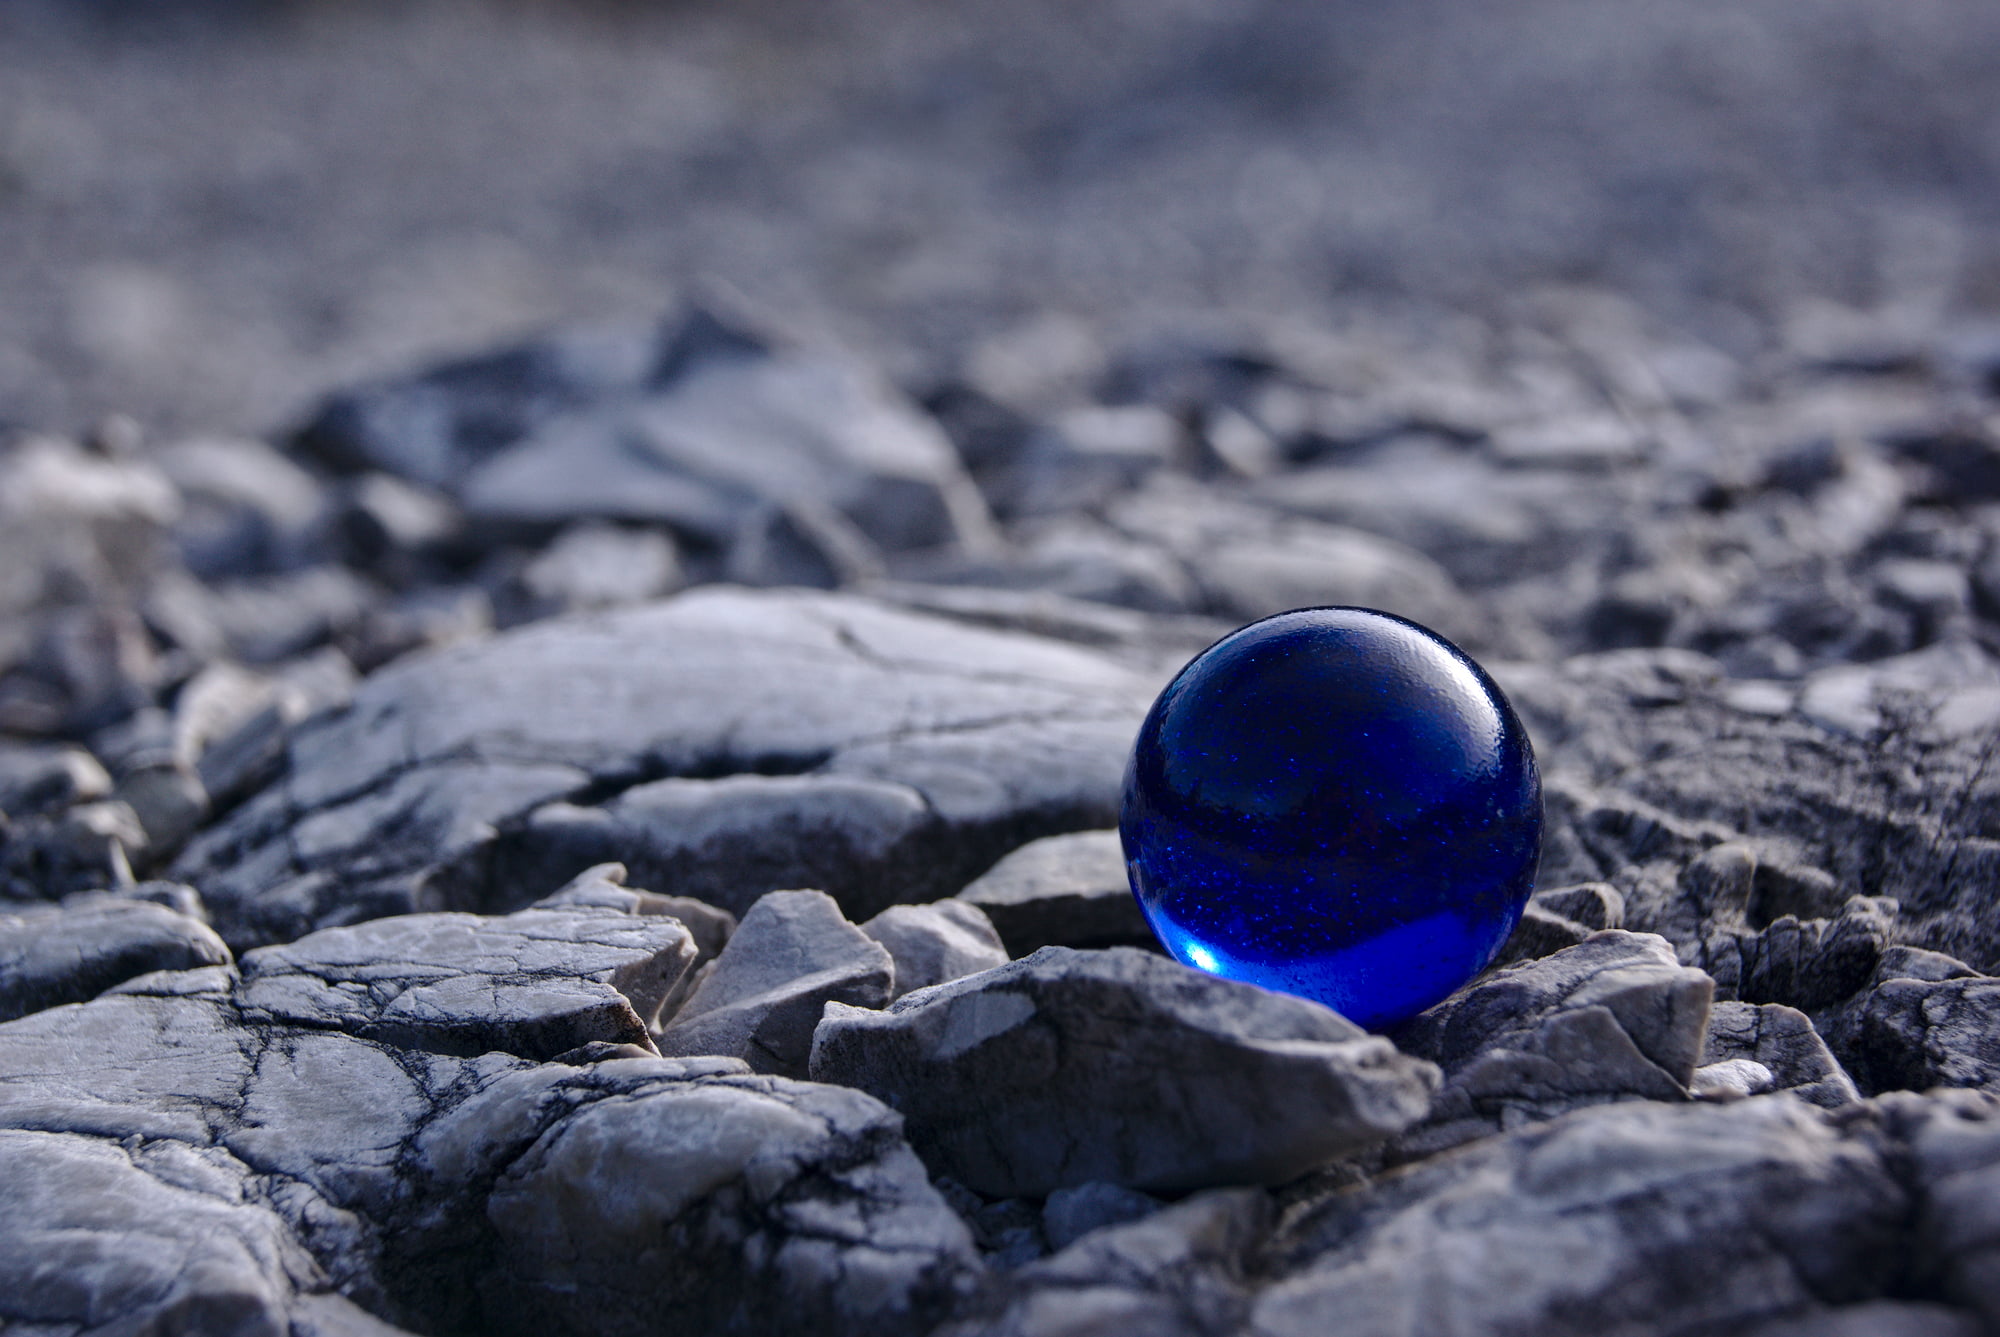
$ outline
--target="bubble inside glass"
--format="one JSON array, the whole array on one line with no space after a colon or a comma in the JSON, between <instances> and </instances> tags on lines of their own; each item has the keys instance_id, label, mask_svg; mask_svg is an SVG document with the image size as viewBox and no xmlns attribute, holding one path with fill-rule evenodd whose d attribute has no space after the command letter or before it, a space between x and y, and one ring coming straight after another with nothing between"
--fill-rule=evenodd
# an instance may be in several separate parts
<instances>
[{"instance_id":1,"label":"bubble inside glass","mask_svg":"<svg viewBox=\"0 0 2000 1337\"><path fill-rule=\"evenodd\" d=\"M1290 611L1250 625L1221 640L1184 667L1157 699L1140 730L1125 778L1121 832L1132 887L1155 933L1174 958L1201 970L1320 1001L1370 1029L1387 1028L1433 1005L1485 967L1516 926L1532 886L1542 832L1539 776L1524 728L1496 684L1464 653L1427 628L1376 610L1338 607Z\"/></svg>"}]
</instances>

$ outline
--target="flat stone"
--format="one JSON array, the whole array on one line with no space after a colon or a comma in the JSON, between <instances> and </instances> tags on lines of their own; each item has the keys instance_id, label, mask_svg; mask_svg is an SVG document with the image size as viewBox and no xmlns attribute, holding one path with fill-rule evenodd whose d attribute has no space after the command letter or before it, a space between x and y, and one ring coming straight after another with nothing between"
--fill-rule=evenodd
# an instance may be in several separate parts
<instances>
[{"instance_id":1,"label":"flat stone","mask_svg":"<svg viewBox=\"0 0 2000 1337\"><path fill-rule=\"evenodd\" d=\"M1042 1196L1058 1188L1099 1181L1145 1190L1281 1181L1391 1137L1427 1109L1434 1071L1316 1004L1205 974L1127 947L1089 953L1053 946L1005 967L908 995L883 1012L830 1005L813 1041L812 1077L868 1090L904 1114L913 1144L931 1167L989 1196Z\"/></svg>"},{"instance_id":2,"label":"flat stone","mask_svg":"<svg viewBox=\"0 0 2000 1337\"><path fill-rule=\"evenodd\" d=\"M370 677L347 710L303 723L288 742L285 775L189 844L175 875L201 886L224 938L249 946L365 915L437 908L511 909L548 894L585 867L624 861L641 887L700 897L739 913L767 889L823 886L855 916L947 894L1024 837L1111 822L1126 748L1150 690L1145 676L1084 650L1032 636L991 632L841 596L707 589L632 610L541 623L488 640L402 661Z\"/></svg>"},{"instance_id":3,"label":"flat stone","mask_svg":"<svg viewBox=\"0 0 2000 1337\"><path fill-rule=\"evenodd\" d=\"M976 906L961 900L948 899L924 905L893 906L860 925L861 931L882 944L893 957L895 984L893 997L1006 964L1010 958L989 918Z\"/></svg>"},{"instance_id":4,"label":"flat stone","mask_svg":"<svg viewBox=\"0 0 2000 1337\"><path fill-rule=\"evenodd\" d=\"M958 897L981 909L993 924L1011 956L1023 957L1049 944L1081 948L1154 945L1156 940L1132 893L1118 832L1110 829L1051 836L1020 846L958 892Z\"/></svg>"},{"instance_id":5,"label":"flat stone","mask_svg":"<svg viewBox=\"0 0 2000 1337\"><path fill-rule=\"evenodd\" d=\"M649 1045L647 1028L696 956L692 935L676 920L600 908L530 909L496 919L453 913L404 916L320 931L292 943L250 951L241 961L240 1005L250 1019L332 1029L409 1048L469 1056L498 1049L534 1058L549 1058L592 1041Z\"/></svg>"},{"instance_id":6,"label":"flat stone","mask_svg":"<svg viewBox=\"0 0 2000 1337\"><path fill-rule=\"evenodd\" d=\"M1276 1281L1258 1295L1246 1331L1267 1337L1339 1332L1364 1337L1436 1331L1488 1334L1530 1332L1555 1337L1622 1331L1734 1331L1829 1304L1878 1298L1894 1280L1894 1248L1911 1201L1868 1136L1848 1134L1812 1107L1781 1097L1724 1104L1670 1105L1646 1102L1597 1107L1506 1135L1295 1209L1261 1255Z\"/></svg>"},{"instance_id":7,"label":"flat stone","mask_svg":"<svg viewBox=\"0 0 2000 1337\"><path fill-rule=\"evenodd\" d=\"M756 1071L803 1077L822 1010L831 1003L875 1009L887 1004L894 990L895 966L889 950L845 919L833 899L818 891L782 891L765 894L751 909L658 1038L661 1052L670 1055L724 1055L744 1060Z\"/></svg>"},{"instance_id":8,"label":"flat stone","mask_svg":"<svg viewBox=\"0 0 2000 1337\"><path fill-rule=\"evenodd\" d=\"M111 896L91 896L61 907L49 906L0 915L0 1021L8 1021L34 1011L86 1000L121 982L156 971L188 970L229 963L231 954L218 936L198 919L165 906Z\"/></svg>"},{"instance_id":9,"label":"flat stone","mask_svg":"<svg viewBox=\"0 0 2000 1337\"><path fill-rule=\"evenodd\" d=\"M1588 1105L1620 1100L1684 1101L1703 1051L1714 985L1702 972L1681 966L1664 939L1615 930L1596 933L1576 947L1492 973L1395 1031L1394 1038L1407 1053L1439 1063L1446 1075L1429 1119L1399 1142L1397 1154L1405 1159Z\"/></svg>"}]
</instances>

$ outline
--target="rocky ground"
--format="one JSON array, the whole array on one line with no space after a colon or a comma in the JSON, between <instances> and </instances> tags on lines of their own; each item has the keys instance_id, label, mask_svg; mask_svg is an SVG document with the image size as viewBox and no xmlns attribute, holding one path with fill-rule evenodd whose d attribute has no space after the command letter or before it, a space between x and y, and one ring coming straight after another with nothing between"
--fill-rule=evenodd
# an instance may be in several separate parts
<instances>
[{"instance_id":1,"label":"rocky ground","mask_svg":"<svg viewBox=\"0 0 2000 1337\"><path fill-rule=\"evenodd\" d=\"M1221 4L1208 0L764 0L748 3L0 0L0 991L0 1331L24 1335L817 1333L891 1337L1657 1337L2000 1337L2000 326L1962 313L2000 307L1992 58L2000 12L1981 0ZM1246 619L1325 602L1379 606L1438 628L1488 665L1531 729L1545 781L1547 835L1535 899L1493 970L1392 1034L1169 962L1137 916L1113 825L1127 747L1153 694L1188 656Z\"/></svg>"},{"instance_id":2,"label":"rocky ground","mask_svg":"<svg viewBox=\"0 0 2000 1337\"><path fill-rule=\"evenodd\" d=\"M1108 349L1096 379L987 357L923 387L711 307L648 323L586 327L339 391L279 439L20 436L0 458L0 811L0 1142L0 1318L20 1333L779 1332L1006 1334L1969 1334L2000 1332L2000 774L2000 347L1970 327L1851 327L1752 363L1659 331L1608 294L1572 289L1528 323L1403 344L1275 326L1263 340ZM1110 828L1132 731L1166 674L1222 629L1273 610L1328 601L1378 605L1439 627L1488 663L1531 726L1546 779L1549 836L1534 904L1497 968L1391 1036L1368 1035L1323 1007L1195 973L1147 949Z\"/></svg>"}]
</instances>

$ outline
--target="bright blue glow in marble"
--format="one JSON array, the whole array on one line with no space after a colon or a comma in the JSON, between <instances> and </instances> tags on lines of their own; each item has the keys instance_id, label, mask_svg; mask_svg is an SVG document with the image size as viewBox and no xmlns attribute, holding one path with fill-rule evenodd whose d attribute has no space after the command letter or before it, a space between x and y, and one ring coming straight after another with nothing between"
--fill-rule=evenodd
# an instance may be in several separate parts
<instances>
[{"instance_id":1,"label":"bright blue glow in marble","mask_svg":"<svg viewBox=\"0 0 2000 1337\"><path fill-rule=\"evenodd\" d=\"M1242 628L1192 660L1161 693L1140 730L1125 778L1121 832L1132 888L1162 945L1177 959L1198 969L1321 1001L1370 1029L1390 1027L1439 1001L1486 966L1516 926L1532 886L1542 833L1539 777L1526 732L1498 687L1469 657L1431 631L1391 615L1360 608L1319 608L1281 614Z\"/></svg>"}]
</instances>

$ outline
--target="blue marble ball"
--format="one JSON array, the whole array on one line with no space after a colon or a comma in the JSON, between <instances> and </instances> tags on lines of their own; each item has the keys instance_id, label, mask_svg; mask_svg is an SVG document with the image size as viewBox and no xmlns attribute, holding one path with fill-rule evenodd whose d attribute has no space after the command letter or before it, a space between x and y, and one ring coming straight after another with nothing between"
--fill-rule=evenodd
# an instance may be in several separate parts
<instances>
[{"instance_id":1,"label":"blue marble ball","mask_svg":"<svg viewBox=\"0 0 2000 1337\"><path fill-rule=\"evenodd\" d=\"M1138 735L1125 778L1121 833L1132 887L1155 933L1174 958L1204 971L1320 1001L1370 1029L1388 1028L1438 1002L1486 966L1516 926L1531 889L1542 835L1539 777L1526 731L1498 687L1474 661L1437 634L1404 619L1369 609L1332 607L1293 611L1258 621L1224 638L1185 666L1154 703Z\"/></svg>"}]
</instances>

